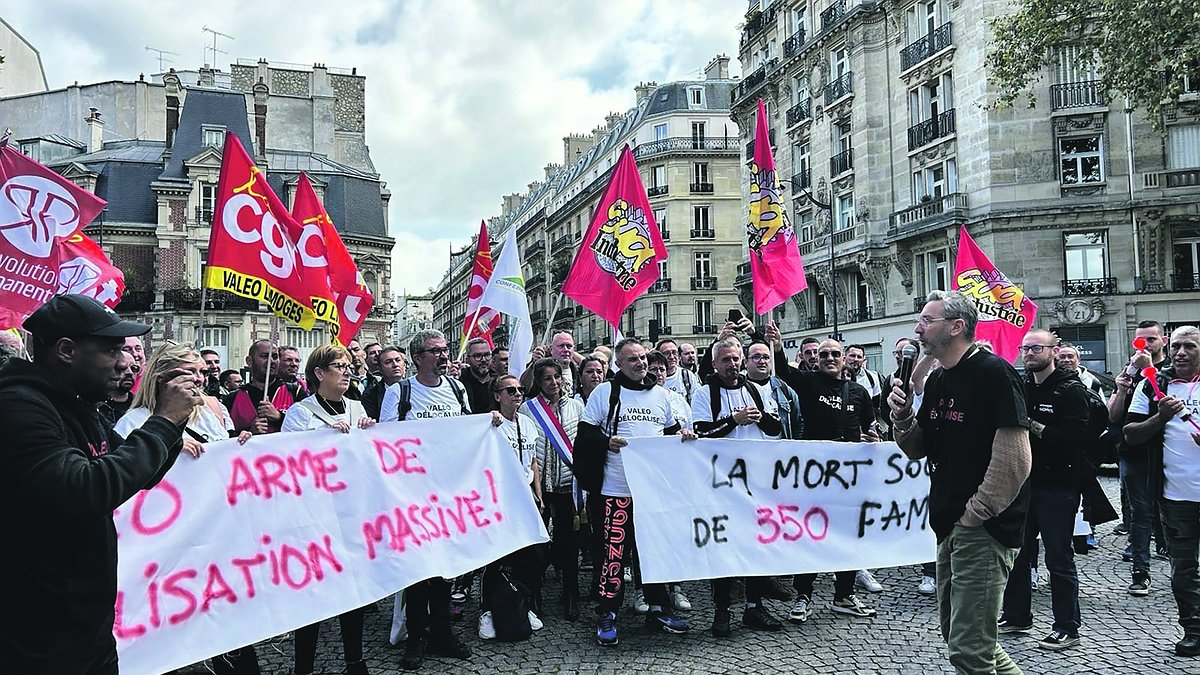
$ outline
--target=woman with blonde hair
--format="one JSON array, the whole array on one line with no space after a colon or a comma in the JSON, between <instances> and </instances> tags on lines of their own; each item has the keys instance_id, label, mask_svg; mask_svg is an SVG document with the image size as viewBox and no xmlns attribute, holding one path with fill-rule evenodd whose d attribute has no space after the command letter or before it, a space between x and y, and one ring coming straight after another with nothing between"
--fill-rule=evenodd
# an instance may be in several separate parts
<instances>
[{"instance_id":1,"label":"woman with blonde hair","mask_svg":"<svg viewBox=\"0 0 1200 675\"><path fill-rule=\"evenodd\" d=\"M188 343L168 342L153 353L142 372L143 378L153 382L173 371L185 371L193 375L196 390L200 398L187 423L184 435L184 451L196 459L204 452L204 444L224 440L236 435L240 443L245 443L251 436L249 432L236 434L228 411L215 397L203 395L205 379L205 364L199 353ZM123 437L140 427L149 417L156 404L157 387L140 387L135 394L130 408L114 426L114 430Z\"/></svg>"}]
</instances>

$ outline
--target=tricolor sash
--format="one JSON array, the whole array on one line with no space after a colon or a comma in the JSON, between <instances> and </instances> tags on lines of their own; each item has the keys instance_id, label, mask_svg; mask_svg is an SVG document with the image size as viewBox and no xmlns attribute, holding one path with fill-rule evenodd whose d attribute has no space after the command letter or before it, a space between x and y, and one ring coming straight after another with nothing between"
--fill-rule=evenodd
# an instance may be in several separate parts
<instances>
[{"instance_id":1,"label":"tricolor sash","mask_svg":"<svg viewBox=\"0 0 1200 675\"><path fill-rule=\"evenodd\" d=\"M541 394L530 400L530 411L534 420L538 424L549 443L559 457L568 467L573 469L573 445L562 426L557 414L550 406Z\"/></svg>"}]
</instances>

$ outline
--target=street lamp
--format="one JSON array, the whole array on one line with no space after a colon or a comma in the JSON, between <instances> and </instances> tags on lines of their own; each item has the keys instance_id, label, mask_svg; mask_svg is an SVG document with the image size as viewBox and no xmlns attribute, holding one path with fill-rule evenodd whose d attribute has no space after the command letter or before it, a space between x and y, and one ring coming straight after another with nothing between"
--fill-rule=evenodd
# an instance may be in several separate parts
<instances>
[{"instance_id":1,"label":"street lamp","mask_svg":"<svg viewBox=\"0 0 1200 675\"><path fill-rule=\"evenodd\" d=\"M825 212L825 219L828 224L830 276L830 286L829 291L832 301L832 332L829 337L835 340L842 341L842 336L839 331L838 320L838 300L836 282L836 268L834 262L834 239L833 235L834 229L832 219L832 204L821 200L814 196L808 188L801 188L801 193L811 204ZM817 183L817 193L821 198L826 198L828 193L826 181L822 176Z\"/></svg>"}]
</instances>

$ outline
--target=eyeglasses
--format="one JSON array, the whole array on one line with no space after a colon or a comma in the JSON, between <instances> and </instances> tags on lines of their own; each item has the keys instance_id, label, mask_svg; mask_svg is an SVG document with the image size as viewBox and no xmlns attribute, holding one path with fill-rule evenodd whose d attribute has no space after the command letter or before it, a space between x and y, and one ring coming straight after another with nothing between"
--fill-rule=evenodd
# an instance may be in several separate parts
<instances>
[{"instance_id":1,"label":"eyeglasses","mask_svg":"<svg viewBox=\"0 0 1200 675\"><path fill-rule=\"evenodd\" d=\"M1036 345L1022 345L1018 347L1019 351L1023 354L1026 353L1041 354L1044 350L1053 348L1053 345L1044 345L1038 344Z\"/></svg>"},{"instance_id":2,"label":"eyeglasses","mask_svg":"<svg viewBox=\"0 0 1200 675\"><path fill-rule=\"evenodd\" d=\"M479 359L488 359L492 357L492 353L490 352L470 354L469 355L470 358Z\"/></svg>"},{"instance_id":3,"label":"eyeglasses","mask_svg":"<svg viewBox=\"0 0 1200 675\"><path fill-rule=\"evenodd\" d=\"M515 386L509 386L500 388L496 391L500 392L515 396L521 394L520 388Z\"/></svg>"},{"instance_id":4,"label":"eyeglasses","mask_svg":"<svg viewBox=\"0 0 1200 675\"><path fill-rule=\"evenodd\" d=\"M770 355L762 354L757 354L747 357L752 361L770 361L772 357Z\"/></svg>"},{"instance_id":5,"label":"eyeglasses","mask_svg":"<svg viewBox=\"0 0 1200 675\"><path fill-rule=\"evenodd\" d=\"M931 317L922 315L918 317L917 322L919 324L927 326L935 322L944 321L948 320L948 317Z\"/></svg>"},{"instance_id":6,"label":"eyeglasses","mask_svg":"<svg viewBox=\"0 0 1200 675\"><path fill-rule=\"evenodd\" d=\"M343 372L349 372L351 369L351 365L347 363L341 362L337 362L326 365L326 368L330 370L337 370Z\"/></svg>"},{"instance_id":7,"label":"eyeglasses","mask_svg":"<svg viewBox=\"0 0 1200 675\"><path fill-rule=\"evenodd\" d=\"M842 352L838 350L823 350L817 353L819 358L834 358L834 359L842 357Z\"/></svg>"},{"instance_id":8,"label":"eyeglasses","mask_svg":"<svg viewBox=\"0 0 1200 675\"><path fill-rule=\"evenodd\" d=\"M419 353L430 353L436 356L444 356L450 354L450 349L447 347L438 347L436 348L430 348L419 350L418 354Z\"/></svg>"}]
</instances>

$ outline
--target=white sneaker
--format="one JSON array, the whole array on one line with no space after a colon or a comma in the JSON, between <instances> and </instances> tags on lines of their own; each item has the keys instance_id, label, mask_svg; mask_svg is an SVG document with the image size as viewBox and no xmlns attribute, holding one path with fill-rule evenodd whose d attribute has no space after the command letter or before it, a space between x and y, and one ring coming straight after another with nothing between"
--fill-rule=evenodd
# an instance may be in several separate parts
<instances>
[{"instance_id":1,"label":"white sneaker","mask_svg":"<svg viewBox=\"0 0 1200 675\"><path fill-rule=\"evenodd\" d=\"M496 634L493 622L493 616L491 611L486 611L480 617L478 623L478 634L481 639L488 640L496 639Z\"/></svg>"},{"instance_id":2,"label":"white sneaker","mask_svg":"<svg viewBox=\"0 0 1200 675\"><path fill-rule=\"evenodd\" d=\"M936 594L936 580L932 577L923 575L917 590L918 593L924 595L932 595Z\"/></svg>"},{"instance_id":3,"label":"white sneaker","mask_svg":"<svg viewBox=\"0 0 1200 675\"><path fill-rule=\"evenodd\" d=\"M794 604L789 614L789 620L793 622L800 623L806 622L812 613L808 598L800 596Z\"/></svg>"},{"instance_id":4,"label":"white sneaker","mask_svg":"<svg viewBox=\"0 0 1200 675\"><path fill-rule=\"evenodd\" d=\"M1039 591L1039 576L1038 572L1036 568L1031 568L1030 572L1031 578L1030 584L1032 591Z\"/></svg>"},{"instance_id":5,"label":"white sneaker","mask_svg":"<svg viewBox=\"0 0 1200 675\"><path fill-rule=\"evenodd\" d=\"M690 611L692 606L689 600L681 588L675 587L672 592L671 595L672 604L677 611Z\"/></svg>"},{"instance_id":6,"label":"white sneaker","mask_svg":"<svg viewBox=\"0 0 1200 675\"><path fill-rule=\"evenodd\" d=\"M860 587L872 593L878 593L883 591L883 586L880 584L869 570L860 570L856 573L855 582L856 586Z\"/></svg>"},{"instance_id":7,"label":"white sneaker","mask_svg":"<svg viewBox=\"0 0 1200 675\"><path fill-rule=\"evenodd\" d=\"M632 583L633 580L631 568L625 566L623 574L623 579L624 583Z\"/></svg>"},{"instance_id":8,"label":"white sneaker","mask_svg":"<svg viewBox=\"0 0 1200 675\"><path fill-rule=\"evenodd\" d=\"M644 597L644 592L639 590L634 597L633 606L635 613L641 614L645 614L649 612L649 606Z\"/></svg>"},{"instance_id":9,"label":"white sneaker","mask_svg":"<svg viewBox=\"0 0 1200 675\"><path fill-rule=\"evenodd\" d=\"M543 622L540 619L531 609L528 613L528 617L531 628L534 631L540 631L544 626ZM488 613L490 621L490 612ZM494 636L494 629L493 634Z\"/></svg>"}]
</instances>

